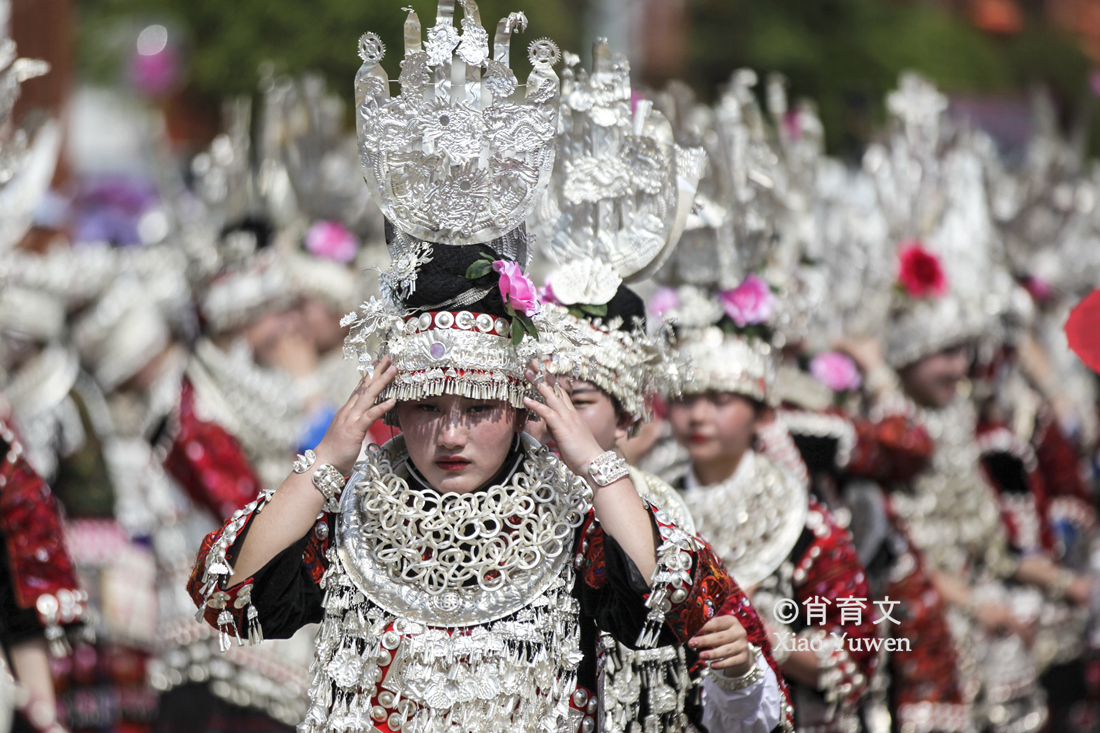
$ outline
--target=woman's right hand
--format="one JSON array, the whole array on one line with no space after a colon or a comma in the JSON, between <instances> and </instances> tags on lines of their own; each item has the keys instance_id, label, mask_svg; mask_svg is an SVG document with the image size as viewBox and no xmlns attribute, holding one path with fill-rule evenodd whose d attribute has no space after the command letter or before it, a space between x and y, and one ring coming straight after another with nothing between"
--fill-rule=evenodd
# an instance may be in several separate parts
<instances>
[{"instance_id":1,"label":"woman's right hand","mask_svg":"<svg viewBox=\"0 0 1100 733\"><path fill-rule=\"evenodd\" d=\"M350 474L361 449L363 442L374 422L394 407L396 401L392 398L375 405L378 396L393 380L397 373L390 356L385 356L375 365L373 376L365 375L346 403L337 411L322 440L315 450L318 464L329 463L346 476Z\"/></svg>"}]
</instances>

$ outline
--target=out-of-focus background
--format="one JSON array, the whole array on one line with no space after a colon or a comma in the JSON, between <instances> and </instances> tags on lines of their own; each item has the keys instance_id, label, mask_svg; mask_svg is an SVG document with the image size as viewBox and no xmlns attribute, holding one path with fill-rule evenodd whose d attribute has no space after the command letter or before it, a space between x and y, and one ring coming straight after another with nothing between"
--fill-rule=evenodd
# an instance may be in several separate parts
<instances>
[{"instance_id":1,"label":"out-of-focus background","mask_svg":"<svg viewBox=\"0 0 1100 733\"><path fill-rule=\"evenodd\" d=\"M830 152L855 159L880 122L883 96L905 68L923 72L952 97L954 107L992 132L1008 156L1027 139L1032 118L1028 97L1039 84L1049 89L1062 127L1091 152L1100 147L1100 131L1093 114L1095 95L1100 92L1100 0L575 0L482 0L482 13L490 24L510 10L523 10L531 21L523 42L546 36L585 58L593 38L604 36L629 55L636 84L658 88L671 79L686 79L705 100L741 65L787 76L792 96L814 98L824 122ZM402 0L14 0L12 26L21 54L50 60L55 72L26 84L20 109L65 107L70 128L63 176L123 159L117 146L125 145L126 105L159 107L165 112L170 139L182 154L203 148L218 131L222 100L231 95L256 95L263 76L316 70L327 77L330 87L350 99L358 36L369 29L378 33L390 49L401 48ZM412 2L423 18L433 17L434 2ZM525 58L516 52L517 71L523 79ZM389 62L395 73L398 56L391 52Z\"/></svg>"}]
</instances>

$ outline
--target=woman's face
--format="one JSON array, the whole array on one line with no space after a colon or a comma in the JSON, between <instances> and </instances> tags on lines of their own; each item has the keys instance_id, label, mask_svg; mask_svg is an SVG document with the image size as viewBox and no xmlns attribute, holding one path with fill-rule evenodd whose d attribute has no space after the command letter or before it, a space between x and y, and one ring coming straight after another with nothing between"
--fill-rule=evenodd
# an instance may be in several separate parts
<instances>
[{"instance_id":1,"label":"woman's face","mask_svg":"<svg viewBox=\"0 0 1100 733\"><path fill-rule=\"evenodd\" d=\"M619 410L610 396L594 384L583 381L575 381L571 395L571 401L578 414L589 428L601 448L606 451L615 449L618 443L626 438L630 420L629 416Z\"/></svg>"},{"instance_id":2,"label":"woman's face","mask_svg":"<svg viewBox=\"0 0 1100 733\"><path fill-rule=\"evenodd\" d=\"M668 417L675 439L687 449L693 463L712 464L732 457L739 461L741 456L750 449L757 429L758 411L756 405L749 399L737 394L725 392L710 392L702 394L684 396L670 403Z\"/></svg>"},{"instance_id":3,"label":"woman's face","mask_svg":"<svg viewBox=\"0 0 1100 733\"><path fill-rule=\"evenodd\" d=\"M411 460L426 480L439 492L468 493L486 484L500 470L512 444L513 434L522 429L522 420L512 406L501 400L476 400L454 395L445 395L398 403L395 409Z\"/></svg>"},{"instance_id":4,"label":"woman's face","mask_svg":"<svg viewBox=\"0 0 1100 733\"><path fill-rule=\"evenodd\" d=\"M902 369L899 373L903 387L907 395L921 406L933 408L944 408L954 400L961 382L966 376L971 359L970 349L965 345L960 345L926 356Z\"/></svg>"},{"instance_id":5,"label":"woman's face","mask_svg":"<svg viewBox=\"0 0 1100 733\"><path fill-rule=\"evenodd\" d=\"M331 308L324 302L314 297L305 297L300 304L300 310L305 329L313 338L318 354L326 354L340 347L347 333L347 329L340 324L342 314L333 312Z\"/></svg>"}]
</instances>

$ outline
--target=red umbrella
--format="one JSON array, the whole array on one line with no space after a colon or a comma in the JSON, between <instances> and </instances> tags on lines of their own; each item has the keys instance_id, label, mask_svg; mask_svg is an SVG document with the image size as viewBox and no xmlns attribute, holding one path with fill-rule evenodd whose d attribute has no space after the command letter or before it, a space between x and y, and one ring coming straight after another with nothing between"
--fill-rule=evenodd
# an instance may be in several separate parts
<instances>
[{"instance_id":1,"label":"red umbrella","mask_svg":"<svg viewBox=\"0 0 1100 733\"><path fill-rule=\"evenodd\" d=\"M1081 301L1072 311L1065 325L1065 330L1070 347L1088 367L1100 373L1100 289L1097 289Z\"/></svg>"}]
</instances>

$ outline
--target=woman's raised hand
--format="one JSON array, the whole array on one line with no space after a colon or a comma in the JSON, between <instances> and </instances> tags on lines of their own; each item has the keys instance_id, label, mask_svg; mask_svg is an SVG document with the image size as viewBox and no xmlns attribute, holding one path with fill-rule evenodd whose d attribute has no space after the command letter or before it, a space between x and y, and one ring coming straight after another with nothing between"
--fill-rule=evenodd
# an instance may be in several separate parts
<instances>
[{"instance_id":1,"label":"woman's raised hand","mask_svg":"<svg viewBox=\"0 0 1100 733\"><path fill-rule=\"evenodd\" d=\"M587 425L578 414L571 401L572 383L570 378L560 378L548 373L544 366L532 364L525 372L526 377L536 388L546 403L541 403L529 397L524 398L525 406L545 422L557 446L560 457L574 474L586 479L589 464L604 452Z\"/></svg>"},{"instance_id":2,"label":"woman's raised hand","mask_svg":"<svg viewBox=\"0 0 1100 733\"><path fill-rule=\"evenodd\" d=\"M390 356L385 356L376 364L372 375L365 375L348 400L336 413L316 451L318 462L331 464L343 474L348 475L353 468L367 434L374 422L394 407L396 401L392 398L380 403L374 404L384 388L392 382L397 373Z\"/></svg>"}]
</instances>

